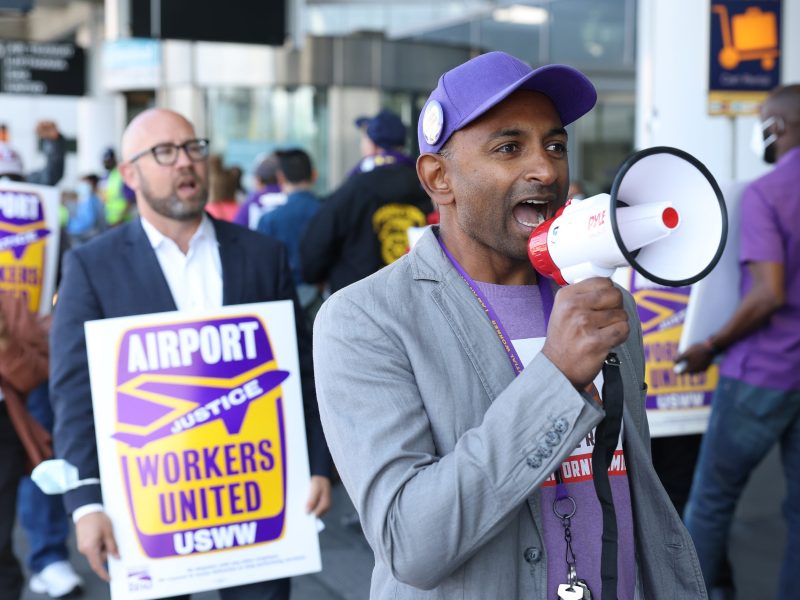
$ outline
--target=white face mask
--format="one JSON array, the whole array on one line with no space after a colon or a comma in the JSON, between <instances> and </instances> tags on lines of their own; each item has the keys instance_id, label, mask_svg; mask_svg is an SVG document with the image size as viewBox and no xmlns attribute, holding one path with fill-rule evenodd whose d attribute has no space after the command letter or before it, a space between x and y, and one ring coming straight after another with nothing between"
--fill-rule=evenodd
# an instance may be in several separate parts
<instances>
[{"instance_id":1,"label":"white face mask","mask_svg":"<svg viewBox=\"0 0 800 600\"><path fill-rule=\"evenodd\" d=\"M82 198L87 198L91 195L92 191L92 187L90 183L86 181L80 181L76 187L76 192L79 198L84 199Z\"/></svg>"},{"instance_id":2,"label":"white face mask","mask_svg":"<svg viewBox=\"0 0 800 600\"><path fill-rule=\"evenodd\" d=\"M761 121L754 123L752 133L751 141L750 145L753 152L757 156L763 161L768 162L765 158L768 148L776 141L778 137L776 133L772 133L765 138L764 134L776 121L776 117L770 117L761 123Z\"/></svg>"},{"instance_id":3,"label":"white face mask","mask_svg":"<svg viewBox=\"0 0 800 600\"><path fill-rule=\"evenodd\" d=\"M41 462L31 473L31 478L44 493L52 495L57 494L61 494L84 485L95 484L99 484L100 480L96 478L91 478L80 480L77 467L62 459L52 459Z\"/></svg>"}]
</instances>

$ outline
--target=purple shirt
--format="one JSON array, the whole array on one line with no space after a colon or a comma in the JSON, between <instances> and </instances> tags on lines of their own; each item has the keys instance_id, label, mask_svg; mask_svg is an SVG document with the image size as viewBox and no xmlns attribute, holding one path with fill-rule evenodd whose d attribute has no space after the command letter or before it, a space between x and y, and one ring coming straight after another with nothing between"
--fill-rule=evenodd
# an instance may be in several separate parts
<instances>
[{"instance_id":1,"label":"purple shirt","mask_svg":"<svg viewBox=\"0 0 800 600\"><path fill-rule=\"evenodd\" d=\"M572 547L576 557L576 570L579 578L587 582L594 598L601 598L600 561L601 557L602 511L595 492L591 470L591 459L594 431L591 432L562 464L562 477L567 486L567 492L576 502L576 511L571 523ZM507 286L476 282L503 324L523 363L527 364L532 357L524 348L531 348L535 338L539 338L538 347L547 333L538 286ZM623 450L618 446L609 473L618 529L618 599L623 600L634 600L636 575L631 501ZM552 506L556 491L555 480L552 475L541 487L541 505L544 541L548 564L548 598L556 598L558 585L567 582L566 549L563 526L553 513Z\"/></svg>"},{"instance_id":2,"label":"purple shirt","mask_svg":"<svg viewBox=\"0 0 800 600\"><path fill-rule=\"evenodd\" d=\"M788 391L800 391L800 292L800 146L784 154L773 170L750 184L744 191L741 202L740 261L741 280L740 293L742 297L753 287L747 262L774 262L783 264L784 272L785 304L775 312L764 326L732 346L726 354L721 370L723 375L757 386Z\"/></svg>"},{"instance_id":3,"label":"purple shirt","mask_svg":"<svg viewBox=\"0 0 800 600\"><path fill-rule=\"evenodd\" d=\"M234 217L232 222L240 225L244 227L249 227L250 211L250 207L258 204L262 195L269 193L280 193L280 187L276 184L268 184L264 187L250 192L245 200L242 204Z\"/></svg>"}]
</instances>

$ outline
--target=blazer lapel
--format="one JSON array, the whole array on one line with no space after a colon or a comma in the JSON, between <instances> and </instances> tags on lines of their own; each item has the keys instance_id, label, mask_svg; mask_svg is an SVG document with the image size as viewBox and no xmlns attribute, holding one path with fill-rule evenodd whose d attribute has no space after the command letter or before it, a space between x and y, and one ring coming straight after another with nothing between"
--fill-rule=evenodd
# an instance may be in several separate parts
<instances>
[{"instance_id":1,"label":"blazer lapel","mask_svg":"<svg viewBox=\"0 0 800 600\"><path fill-rule=\"evenodd\" d=\"M235 227L226 227L219 221L212 219L217 238L222 270L223 290L223 305L232 305L244 303L244 272L245 256Z\"/></svg>"},{"instance_id":2,"label":"blazer lapel","mask_svg":"<svg viewBox=\"0 0 800 600\"><path fill-rule=\"evenodd\" d=\"M137 309L138 314L153 312L162 312L178 310L175 302L155 253L138 218L128 225L128 234L127 243L130 247L130 251L124 254L134 275L135 283L139 290L146 290L146 293L136 294Z\"/></svg>"},{"instance_id":3,"label":"blazer lapel","mask_svg":"<svg viewBox=\"0 0 800 600\"><path fill-rule=\"evenodd\" d=\"M487 404L492 401L513 381L515 374L507 355L486 314L467 285L443 253L432 231L427 231L412 250L411 258L414 262L415 279L438 281L432 293L433 299L449 323L480 378L487 395Z\"/></svg>"}]
</instances>

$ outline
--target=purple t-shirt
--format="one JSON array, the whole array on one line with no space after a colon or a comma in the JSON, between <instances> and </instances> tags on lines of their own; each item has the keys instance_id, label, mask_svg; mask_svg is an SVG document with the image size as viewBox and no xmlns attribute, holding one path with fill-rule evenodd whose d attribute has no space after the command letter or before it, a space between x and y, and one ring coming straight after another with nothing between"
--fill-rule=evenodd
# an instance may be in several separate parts
<instances>
[{"instance_id":1,"label":"purple t-shirt","mask_svg":"<svg viewBox=\"0 0 800 600\"><path fill-rule=\"evenodd\" d=\"M576 501L576 512L571 521L572 547L576 557L576 569L578 577L586 581L595 599L601 596L600 560L601 556L602 512L596 494L591 473L591 459L594 431L592 431L562 464L561 471L569 495ZM497 314L523 363L527 364L542 346L546 331L541 295L537 286L506 286L475 282ZM616 450L609 473L618 529L618 599L623 600L634 600L636 572L630 492L623 450L620 444ZM562 522L554 516L552 507L556 492L555 479L552 475L541 487L541 501L544 543L547 551L548 571L548 598L556 598L558 585L567 582L566 547Z\"/></svg>"},{"instance_id":2,"label":"purple t-shirt","mask_svg":"<svg viewBox=\"0 0 800 600\"><path fill-rule=\"evenodd\" d=\"M264 187L250 192L245 200L240 206L232 222L240 225L244 227L249 227L250 223L250 210L251 206L258 205L260 201L261 196L272 193L280 193L280 187L276 184L268 184Z\"/></svg>"},{"instance_id":3,"label":"purple t-shirt","mask_svg":"<svg viewBox=\"0 0 800 600\"><path fill-rule=\"evenodd\" d=\"M721 370L722 374L756 386L789 391L800 390L800 274L800 178L800 146L784 154L773 170L750 184L743 193L740 211L740 264L741 278L740 293L743 298L753 285L747 262L774 262L783 264L785 280L785 304L773 314L765 325L731 347L726 354Z\"/></svg>"}]
</instances>

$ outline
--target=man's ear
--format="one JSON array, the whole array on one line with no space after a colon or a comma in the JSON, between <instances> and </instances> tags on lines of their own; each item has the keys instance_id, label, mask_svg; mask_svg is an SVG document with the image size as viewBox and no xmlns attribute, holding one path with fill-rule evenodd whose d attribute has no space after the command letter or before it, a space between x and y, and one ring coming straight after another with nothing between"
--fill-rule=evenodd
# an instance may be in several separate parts
<instances>
[{"instance_id":1,"label":"man's ear","mask_svg":"<svg viewBox=\"0 0 800 600\"><path fill-rule=\"evenodd\" d=\"M131 162L122 162L117 166L124 182L127 186L135 191L139 188L136 168Z\"/></svg>"},{"instance_id":2,"label":"man's ear","mask_svg":"<svg viewBox=\"0 0 800 600\"><path fill-rule=\"evenodd\" d=\"M437 205L445 205L453 202L453 194L447 176L447 163L445 158L437 154L423 154L418 158L416 166L418 177L425 191Z\"/></svg>"}]
</instances>

